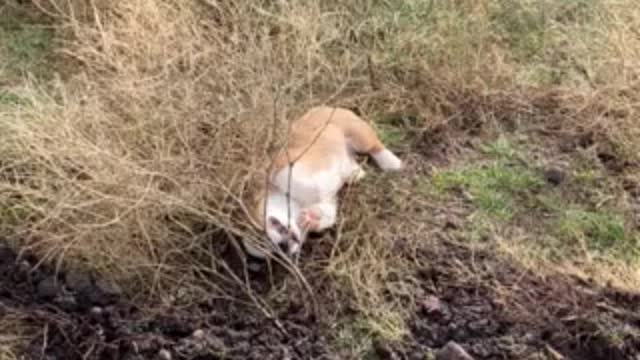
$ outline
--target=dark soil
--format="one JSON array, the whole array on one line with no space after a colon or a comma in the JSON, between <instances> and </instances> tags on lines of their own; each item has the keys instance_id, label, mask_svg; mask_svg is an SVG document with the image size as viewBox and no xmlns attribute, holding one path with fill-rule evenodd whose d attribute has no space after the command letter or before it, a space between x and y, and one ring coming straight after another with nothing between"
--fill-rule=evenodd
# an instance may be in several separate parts
<instances>
[{"instance_id":1,"label":"dark soil","mask_svg":"<svg viewBox=\"0 0 640 360\"><path fill-rule=\"evenodd\" d=\"M278 322L269 319L252 306L225 300L210 300L184 308L164 308L164 312L151 313L125 301L117 287L87 274L77 273L57 274L45 267L32 268L36 259L19 256L4 246L0 251L0 312L4 315L12 313L26 317L38 332L24 350L27 359L213 359L340 359L331 352L331 339L326 324L318 322L294 301L279 311ZM526 359L546 351L555 351L569 359L637 359L640 350L640 295L598 288L585 282L566 277L545 279L495 259L489 252L470 251L467 247L444 241L442 246L423 250L417 254L418 262L427 264L416 273L423 286L415 291L422 305L410 321L411 336L402 343L392 344L374 343L374 351L380 359L424 359L427 353L454 341L477 359ZM474 276L463 276L453 259L474 267Z\"/></svg>"},{"instance_id":2,"label":"dark soil","mask_svg":"<svg viewBox=\"0 0 640 360\"><path fill-rule=\"evenodd\" d=\"M301 305L291 304L278 315L278 323L267 318L254 307L226 300L210 300L185 308L168 308L150 313L126 301L116 286L82 273L55 274L52 270L45 267L34 268L35 259L29 257L20 259L12 249L0 247L0 315L17 314L27 319L38 332L24 350L26 359L155 359L169 356L173 359L313 359L329 358L327 342ZM148 303L148 309L163 309Z\"/></svg>"},{"instance_id":3,"label":"dark soil","mask_svg":"<svg viewBox=\"0 0 640 360\"><path fill-rule=\"evenodd\" d=\"M425 297L422 301L422 307L411 321L412 336L408 343L396 350L398 354L410 354L425 348L441 348L451 341L455 341L477 359L538 359L541 354L552 352L563 355L567 359L638 359L640 351L640 293L632 294L608 288L600 288L581 280L565 276L544 279L530 271L523 271L509 264L499 261L488 251L472 251L466 247L447 242L442 248L423 250L418 256L428 260L427 265L419 271ZM472 265L472 275L460 273L459 264L453 265L454 261Z\"/></svg>"}]
</instances>

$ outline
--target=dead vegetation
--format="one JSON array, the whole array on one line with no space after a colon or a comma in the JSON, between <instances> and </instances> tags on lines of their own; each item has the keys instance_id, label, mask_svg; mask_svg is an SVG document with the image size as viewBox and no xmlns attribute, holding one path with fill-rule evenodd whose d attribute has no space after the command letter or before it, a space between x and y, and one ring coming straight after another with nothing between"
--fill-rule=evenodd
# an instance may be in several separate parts
<instances>
[{"instance_id":1,"label":"dead vegetation","mask_svg":"<svg viewBox=\"0 0 640 360\"><path fill-rule=\"evenodd\" d=\"M55 26L36 30L0 20L0 34L13 34L0 43L1 72L0 105L0 234L16 247L33 251L42 262L58 269L81 268L121 283L132 302L191 304L206 298L249 296L269 318L293 298L303 299L301 306L338 327L331 340L344 357L358 357L370 350L374 338L398 341L412 336L408 324L419 307L421 280L416 254L439 242L442 227L460 227L461 238L519 239L524 241L499 242L495 256L504 256L523 267L547 265L549 270L581 274L631 289L638 284L637 263L612 260L592 266L572 257L559 260L523 245L535 240L537 224L501 227L491 220L482 224L452 221L452 215L472 212L469 204L436 198L423 180L474 152L495 133L527 134L531 147L544 147L558 153L530 150L545 159L575 159L591 151L602 168L602 176L617 184L615 198L624 198L624 229L633 230L640 190L639 165L638 87L640 7L632 1L524 1L494 0L445 2L431 1L333 1L314 4L302 1L163 1L33 0L29 5L10 1L0 10L42 15ZM244 203L268 162L268 155L282 143L288 122L314 104L346 105L375 122L386 142L408 159L414 170L402 178L377 174L373 168L366 182L346 190L338 229L310 243L296 276L272 285L260 294L239 285L245 272L234 273L221 249L233 249L236 240L257 241L260 237L245 219ZM478 186L475 200L487 194L486 184L470 181L457 182L455 187ZM55 68L36 61L52 47ZM465 259L453 260L463 276L470 276ZM568 224L584 232L579 220ZM0 355L6 339L0 335Z\"/></svg>"}]
</instances>

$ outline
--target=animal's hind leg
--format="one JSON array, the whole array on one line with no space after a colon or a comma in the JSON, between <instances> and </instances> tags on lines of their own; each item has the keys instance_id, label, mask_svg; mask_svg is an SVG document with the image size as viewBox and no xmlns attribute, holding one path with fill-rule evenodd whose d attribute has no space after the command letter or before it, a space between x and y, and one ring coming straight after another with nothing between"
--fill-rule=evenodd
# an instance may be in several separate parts
<instances>
[{"instance_id":1,"label":"animal's hind leg","mask_svg":"<svg viewBox=\"0 0 640 360\"><path fill-rule=\"evenodd\" d=\"M366 121L356 115L352 112L347 110L342 110L347 112L338 118L339 124L343 129L349 141L350 145L355 152L369 154L381 168L385 170L397 170L401 169L403 165L401 160L383 144L374 130Z\"/></svg>"}]
</instances>

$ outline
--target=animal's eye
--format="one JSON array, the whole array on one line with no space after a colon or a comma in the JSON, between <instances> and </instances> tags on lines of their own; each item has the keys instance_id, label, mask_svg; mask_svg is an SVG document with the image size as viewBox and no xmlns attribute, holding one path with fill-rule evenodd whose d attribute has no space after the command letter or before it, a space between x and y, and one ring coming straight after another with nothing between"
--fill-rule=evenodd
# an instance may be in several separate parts
<instances>
[{"instance_id":1,"label":"animal's eye","mask_svg":"<svg viewBox=\"0 0 640 360\"><path fill-rule=\"evenodd\" d=\"M288 233L288 231L286 227L282 225L281 225L277 227L278 232L282 235L287 235Z\"/></svg>"}]
</instances>

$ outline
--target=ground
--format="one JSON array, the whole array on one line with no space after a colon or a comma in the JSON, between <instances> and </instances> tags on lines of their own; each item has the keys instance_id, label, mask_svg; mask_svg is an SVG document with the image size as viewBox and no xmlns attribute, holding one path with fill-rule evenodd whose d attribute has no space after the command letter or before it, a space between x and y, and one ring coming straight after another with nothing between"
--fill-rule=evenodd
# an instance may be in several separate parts
<instances>
[{"instance_id":1,"label":"ground","mask_svg":"<svg viewBox=\"0 0 640 360\"><path fill-rule=\"evenodd\" d=\"M0 359L448 359L439 351L453 341L476 359L635 359L640 355L640 249L640 162L636 137L633 63L636 37L625 24L638 20L634 7L602 9L605 3L574 0L565 4L489 0L445 4L421 2L334 3L343 13L298 3L225 6L207 1L172 6L153 0L136 4L10 1L0 9L0 126L8 134L0 150L0 238ZM277 134L278 110L291 116L326 98L371 120L385 144L407 163L405 171L384 173L363 156L366 178L342 190L338 226L309 240L297 265L275 261L246 263L237 241L253 236L236 217L249 169L257 167ZM273 113L273 125L255 121Z\"/></svg>"}]
</instances>

